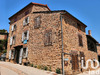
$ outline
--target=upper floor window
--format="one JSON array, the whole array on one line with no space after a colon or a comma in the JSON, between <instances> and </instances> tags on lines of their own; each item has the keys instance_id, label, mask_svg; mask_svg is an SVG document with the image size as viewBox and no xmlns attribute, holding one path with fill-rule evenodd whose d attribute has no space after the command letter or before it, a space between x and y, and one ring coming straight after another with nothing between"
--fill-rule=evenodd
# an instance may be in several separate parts
<instances>
[{"instance_id":1,"label":"upper floor window","mask_svg":"<svg viewBox=\"0 0 100 75\"><path fill-rule=\"evenodd\" d=\"M39 16L35 18L34 21L34 28L39 28L41 23L41 17Z\"/></svg>"},{"instance_id":2,"label":"upper floor window","mask_svg":"<svg viewBox=\"0 0 100 75\"><path fill-rule=\"evenodd\" d=\"M81 25L77 23L78 32L79 31L81 31Z\"/></svg>"},{"instance_id":3,"label":"upper floor window","mask_svg":"<svg viewBox=\"0 0 100 75\"><path fill-rule=\"evenodd\" d=\"M12 31L16 31L17 26L15 25L17 24L13 25L12 26Z\"/></svg>"},{"instance_id":4,"label":"upper floor window","mask_svg":"<svg viewBox=\"0 0 100 75\"><path fill-rule=\"evenodd\" d=\"M22 33L22 41L25 45L29 39L29 31L26 31Z\"/></svg>"},{"instance_id":5,"label":"upper floor window","mask_svg":"<svg viewBox=\"0 0 100 75\"><path fill-rule=\"evenodd\" d=\"M45 35L44 44L45 46L52 45L52 30L46 30L45 33L44 37Z\"/></svg>"},{"instance_id":6,"label":"upper floor window","mask_svg":"<svg viewBox=\"0 0 100 75\"><path fill-rule=\"evenodd\" d=\"M28 15L29 14L29 10L25 12L25 15Z\"/></svg>"},{"instance_id":7,"label":"upper floor window","mask_svg":"<svg viewBox=\"0 0 100 75\"><path fill-rule=\"evenodd\" d=\"M14 36L10 38L10 45L15 45L16 40L16 36Z\"/></svg>"},{"instance_id":8,"label":"upper floor window","mask_svg":"<svg viewBox=\"0 0 100 75\"><path fill-rule=\"evenodd\" d=\"M78 35L79 41L79 46L83 46L82 34L81 36L80 34Z\"/></svg>"},{"instance_id":9,"label":"upper floor window","mask_svg":"<svg viewBox=\"0 0 100 75\"><path fill-rule=\"evenodd\" d=\"M23 21L23 25L25 25L29 24L29 17L26 17Z\"/></svg>"}]
</instances>

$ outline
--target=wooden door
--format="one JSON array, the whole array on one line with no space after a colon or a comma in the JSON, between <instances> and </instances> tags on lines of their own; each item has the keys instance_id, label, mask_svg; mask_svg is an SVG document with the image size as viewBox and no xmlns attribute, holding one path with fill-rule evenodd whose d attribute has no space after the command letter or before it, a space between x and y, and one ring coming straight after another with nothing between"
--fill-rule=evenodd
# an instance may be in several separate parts
<instances>
[{"instance_id":1,"label":"wooden door","mask_svg":"<svg viewBox=\"0 0 100 75\"><path fill-rule=\"evenodd\" d=\"M78 55L72 55L72 69L74 70L78 70L79 65L78 64Z\"/></svg>"}]
</instances>

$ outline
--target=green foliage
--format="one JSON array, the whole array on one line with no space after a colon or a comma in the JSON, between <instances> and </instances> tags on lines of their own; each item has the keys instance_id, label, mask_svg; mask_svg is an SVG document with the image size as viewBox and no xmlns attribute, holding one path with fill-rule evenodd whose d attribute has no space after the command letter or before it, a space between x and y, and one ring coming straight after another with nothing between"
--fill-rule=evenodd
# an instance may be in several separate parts
<instances>
[{"instance_id":1,"label":"green foliage","mask_svg":"<svg viewBox=\"0 0 100 75\"><path fill-rule=\"evenodd\" d=\"M6 49L2 51L4 52L2 53L7 53L7 49Z\"/></svg>"},{"instance_id":2,"label":"green foliage","mask_svg":"<svg viewBox=\"0 0 100 75\"><path fill-rule=\"evenodd\" d=\"M0 30L1 33L5 33L7 31L4 29L2 30Z\"/></svg>"},{"instance_id":3,"label":"green foliage","mask_svg":"<svg viewBox=\"0 0 100 75\"><path fill-rule=\"evenodd\" d=\"M31 64L29 65L32 67L35 65Z\"/></svg>"},{"instance_id":4,"label":"green foliage","mask_svg":"<svg viewBox=\"0 0 100 75\"><path fill-rule=\"evenodd\" d=\"M61 74L61 72L60 68L57 68L56 71L57 74Z\"/></svg>"},{"instance_id":5,"label":"green foliage","mask_svg":"<svg viewBox=\"0 0 100 75\"><path fill-rule=\"evenodd\" d=\"M44 70L48 70L48 67L46 66L44 66Z\"/></svg>"},{"instance_id":6,"label":"green foliage","mask_svg":"<svg viewBox=\"0 0 100 75\"><path fill-rule=\"evenodd\" d=\"M51 71L53 71L51 69L51 65L48 70Z\"/></svg>"},{"instance_id":7,"label":"green foliage","mask_svg":"<svg viewBox=\"0 0 100 75\"><path fill-rule=\"evenodd\" d=\"M37 68L37 65L35 65L34 68Z\"/></svg>"}]
</instances>

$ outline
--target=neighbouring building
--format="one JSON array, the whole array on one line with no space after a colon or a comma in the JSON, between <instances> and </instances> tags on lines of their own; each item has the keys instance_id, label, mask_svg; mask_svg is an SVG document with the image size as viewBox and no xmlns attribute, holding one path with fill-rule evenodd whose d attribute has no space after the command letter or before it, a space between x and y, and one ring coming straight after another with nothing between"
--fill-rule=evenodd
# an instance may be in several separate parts
<instances>
[{"instance_id":1,"label":"neighbouring building","mask_svg":"<svg viewBox=\"0 0 100 75\"><path fill-rule=\"evenodd\" d=\"M31 3L25 7L21 10L9 18L10 22L10 25L8 42L7 57L6 55L7 60L5 60L14 63L25 64L29 62L29 63L33 63L35 65L44 65L50 67L51 67L52 71L56 71L57 67L58 68L62 69L62 59L61 55L62 51L62 39L63 41L63 47L65 55L64 54L65 62L65 66L64 68L66 73L69 74L78 73L82 71L83 71L81 65L81 57L83 57L84 63L85 66L85 61L88 59L98 59L97 54L97 52L93 51L87 47L89 46L87 42L88 35L86 35L85 29L87 26L83 23L77 19L69 13L67 11L63 10L55 11L51 11L47 5L35 3ZM93 42L97 42L91 37L88 38L91 40L93 40ZM63 38L61 35L63 34ZM63 33L62 32L63 30Z\"/></svg>"},{"instance_id":2,"label":"neighbouring building","mask_svg":"<svg viewBox=\"0 0 100 75\"><path fill-rule=\"evenodd\" d=\"M100 44L98 42L97 46L98 58L98 59L100 63Z\"/></svg>"}]
</instances>

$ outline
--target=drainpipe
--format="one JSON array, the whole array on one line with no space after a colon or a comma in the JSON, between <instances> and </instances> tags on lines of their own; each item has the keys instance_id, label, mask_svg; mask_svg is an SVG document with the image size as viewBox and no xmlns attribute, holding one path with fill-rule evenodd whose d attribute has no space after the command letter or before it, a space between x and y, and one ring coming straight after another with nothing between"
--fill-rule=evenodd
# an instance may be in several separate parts
<instances>
[{"instance_id":1,"label":"drainpipe","mask_svg":"<svg viewBox=\"0 0 100 75\"><path fill-rule=\"evenodd\" d=\"M63 42L63 32L62 19L62 13L60 14L61 24L61 34L62 46L62 54L61 52L62 58L62 75L64 75L64 56L63 47L64 49Z\"/></svg>"}]
</instances>

